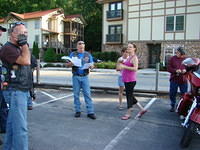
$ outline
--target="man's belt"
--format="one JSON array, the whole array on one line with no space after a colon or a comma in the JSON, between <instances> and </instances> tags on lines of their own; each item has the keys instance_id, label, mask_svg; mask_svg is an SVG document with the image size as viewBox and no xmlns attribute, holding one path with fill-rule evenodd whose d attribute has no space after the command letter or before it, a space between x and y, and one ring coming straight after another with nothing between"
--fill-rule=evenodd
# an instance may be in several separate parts
<instances>
[{"instance_id":1,"label":"man's belt","mask_svg":"<svg viewBox=\"0 0 200 150\"><path fill-rule=\"evenodd\" d=\"M89 74L79 74L75 73L73 75L75 76L79 76L84 77L82 76L87 76Z\"/></svg>"}]
</instances>

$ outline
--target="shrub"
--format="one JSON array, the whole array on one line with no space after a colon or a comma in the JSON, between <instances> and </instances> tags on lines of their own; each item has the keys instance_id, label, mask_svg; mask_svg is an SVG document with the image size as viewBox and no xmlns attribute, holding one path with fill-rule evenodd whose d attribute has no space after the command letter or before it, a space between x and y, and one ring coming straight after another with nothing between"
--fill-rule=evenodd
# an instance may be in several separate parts
<instances>
[{"instance_id":1,"label":"shrub","mask_svg":"<svg viewBox=\"0 0 200 150\"><path fill-rule=\"evenodd\" d=\"M39 53L40 51L38 47L38 43L34 42L33 45L33 49L32 54L36 57L34 58L39 59Z\"/></svg>"},{"instance_id":2,"label":"shrub","mask_svg":"<svg viewBox=\"0 0 200 150\"><path fill-rule=\"evenodd\" d=\"M64 61L60 58L63 56L66 56L66 54L56 54L56 61L58 62L62 62Z\"/></svg>"},{"instance_id":3,"label":"shrub","mask_svg":"<svg viewBox=\"0 0 200 150\"><path fill-rule=\"evenodd\" d=\"M95 64L96 68L100 68L109 69L115 69L116 67L116 62L115 62L107 61L109 62L104 62Z\"/></svg>"},{"instance_id":4,"label":"shrub","mask_svg":"<svg viewBox=\"0 0 200 150\"><path fill-rule=\"evenodd\" d=\"M56 54L53 48L48 48L44 55L44 61L47 62L55 62L56 60Z\"/></svg>"},{"instance_id":5,"label":"shrub","mask_svg":"<svg viewBox=\"0 0 200 150\"><path fill-rule=\"evenodd\" d=\"M109 56L110 60L111 61L116 62L117 60L120 56L121 55L117 52L112 51L111 53L110 51L110 58Z\"/></svg>"}]
</instances>

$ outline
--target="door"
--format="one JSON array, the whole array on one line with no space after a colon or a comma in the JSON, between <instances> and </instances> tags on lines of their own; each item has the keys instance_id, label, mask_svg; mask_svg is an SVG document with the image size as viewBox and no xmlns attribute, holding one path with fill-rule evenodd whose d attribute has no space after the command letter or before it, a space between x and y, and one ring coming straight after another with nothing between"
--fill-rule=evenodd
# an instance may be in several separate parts
<instances>
[{"instance_id":1,"label":"door","mask_svg":"<svg viewBox=\"0 0 200 150\"><path fill-rule=\"evenodd\" d=\"M161 44L148 44L149 54L149 68L155 68L156 67L156 63L159 63L160 61L161 48Z\"/></svg>"}]
</instances>

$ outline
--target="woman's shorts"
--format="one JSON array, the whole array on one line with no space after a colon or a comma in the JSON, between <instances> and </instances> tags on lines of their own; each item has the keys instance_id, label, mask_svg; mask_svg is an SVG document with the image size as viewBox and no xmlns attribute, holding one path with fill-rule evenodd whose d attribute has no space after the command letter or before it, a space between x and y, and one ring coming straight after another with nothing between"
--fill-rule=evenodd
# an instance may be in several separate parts
<instances>
[{"instance_id":1,"label":"woman's shorts","mask_svg":"<svg viewBox=\"0 0 200 150\"><path fill-rule=\"evenodd\" d=\"M124 86L124 82L122 80L122 76L118 76L118 86Z\"/></svg>"}]
</instances>

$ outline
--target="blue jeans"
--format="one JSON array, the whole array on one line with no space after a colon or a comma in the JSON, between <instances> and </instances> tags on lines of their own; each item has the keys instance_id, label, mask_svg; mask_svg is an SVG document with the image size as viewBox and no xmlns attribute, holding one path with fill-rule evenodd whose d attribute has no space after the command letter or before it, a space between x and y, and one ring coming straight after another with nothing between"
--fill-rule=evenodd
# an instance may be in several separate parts
<instances>
[{"instance_id":1,"label":"blue jeans","mask_svg":"<svg viewBox=\"0 0 200 150\"><path fill-rule=\"evenodd\" d=\"M179 87L181 94L184 94L186 91L187 93L187 83L181 84L175 83L177 82L170 81L170 94L169 92L171 102L171 106L174 107L175 107L176 101L176 95Z\"/></svg>"},{"instance_id":2,"label":"blue jeans","mask_svg":"<svg viewBox=\"0 0 200 150\"><path fill-rule=\"evenodd\" d=\"M7 89L9 90L3 91L3 93L6 101L9 105L9 110L7 122L6 132L4 145L3 150L28 150L28 138L27 119L27 105L28 97L30 96L29 91L23 91L11 89Z\"/></svg>"},{"instance_id":3,"label":"blue jeans","mask_svg":"<svg viewBox=\"0 0 200 150\"><path fill-rule=\"evenodd\" d=\"M72 79L73 85L74 100L75 110L77 112L81 112L81 108L80 95L80 90L82 89L83 94L86 105L88 115L89 114L93 114L94 112L93 101L92 103L90 88L88 76L79 76L73 75Z\"/></svg>"}]
</instances>

